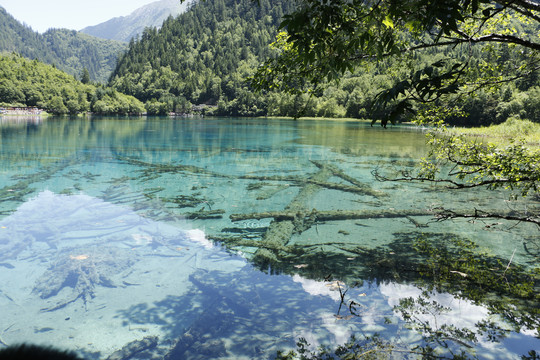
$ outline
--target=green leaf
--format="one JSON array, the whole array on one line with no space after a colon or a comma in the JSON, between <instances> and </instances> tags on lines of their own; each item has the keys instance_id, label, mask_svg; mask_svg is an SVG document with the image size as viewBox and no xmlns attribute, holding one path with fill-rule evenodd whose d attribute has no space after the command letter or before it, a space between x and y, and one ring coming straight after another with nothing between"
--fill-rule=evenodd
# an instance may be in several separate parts
<instances>
[{"instance_id":1,"label":"green leaf","mask_svg":"<svg viewBox=\"0 0 540 360\"><path fill-rule=\"evenodd\" d=\"M391 20L390 15L387 15L383 21L383 23L386 27L394 29L394 23L392 19Z\"/></svg>"}]
</instances>

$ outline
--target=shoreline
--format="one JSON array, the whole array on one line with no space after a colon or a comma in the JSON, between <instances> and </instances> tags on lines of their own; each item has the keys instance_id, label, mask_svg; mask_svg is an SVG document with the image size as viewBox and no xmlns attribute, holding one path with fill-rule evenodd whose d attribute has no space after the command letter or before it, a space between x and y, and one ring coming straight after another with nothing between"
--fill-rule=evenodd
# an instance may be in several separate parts
<instances>
[{"instance_id":1,"label":"shoreline","mask_svg":"<svg viewBox=\"0 0 540 360\"><path fill-rule=\"evenodd\" d=\"M535 123L525 120L515 120L501 124L471 128L461 127L452 127L451 132L455 134L462 134L468 137L491 141L499 145L506 145L512 142L519 134L529 148L540 148L540 127ZM51 115L44 110L36 107L0 107L0 116L11 116L15 117L20 116L41 117L47 117ZM291 117L265 116L258 116L256 117L238 117L249 119L264 119L269 120L284 119L300 121L310 121L314 120L321 121L342 121L347 122L370 123L372 120L354 118L302 117L295 119ZM174 115L169 114L169 118L186 117L197 117L193 114ZM402 122L394 126L414 126L415 124L411 122ZM220 116L208 116L211 118L220 118ZM87 115L93 115L88 113L86 114L79 114L76 116ZM117 115L97 115L100 116L119 116ZM373 124L374 127L379 124Z\"/></svg>"},{"instance_id":2,"label":"shoreline","mask_svg":"<svg viewBox=\"0 0 540 360\"><path fill-rule=\"evenodd\" d=\"M49 115L44 110L36 107L0 107L0 115L13 115L18 116L23 115L36 116Z\"/></svg>"}]
</instances>

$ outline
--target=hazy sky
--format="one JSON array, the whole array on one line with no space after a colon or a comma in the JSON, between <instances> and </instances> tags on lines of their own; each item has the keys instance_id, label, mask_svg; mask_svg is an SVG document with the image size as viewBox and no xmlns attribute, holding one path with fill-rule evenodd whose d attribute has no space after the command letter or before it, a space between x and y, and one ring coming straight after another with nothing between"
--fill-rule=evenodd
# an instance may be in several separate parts
<instances>
[{"instance_id":1,"label":"hazy sky","mask_svg":"<svg viewBox=\"0 0 540 360\"><path fill-rule=\"evenodd\" d=\"M155 0L0 0L0 6L4 7L13 17L29 26L34 30L42 33L50 28L66 28L75 30L79 30L87 26L95 25L108 20L114 17L129 15L132 11L142 6L157 1Z\"/></svg>"}]
</instances>

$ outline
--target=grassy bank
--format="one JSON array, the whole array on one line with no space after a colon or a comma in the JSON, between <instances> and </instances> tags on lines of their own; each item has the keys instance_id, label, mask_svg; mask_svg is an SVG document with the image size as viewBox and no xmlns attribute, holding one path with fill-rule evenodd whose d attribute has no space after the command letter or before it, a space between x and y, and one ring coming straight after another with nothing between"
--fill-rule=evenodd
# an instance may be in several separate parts
<instances>
[{"instance_id":1,"label":"grassy bank","mask_svg":"<svg viewBox=\"0 0 540 360\"><path fill-rule=\"evenodd\" d=\"M504 123L487 127L471 128L451 128L448 130L456 134L461 133L473 137L481 138L485 141L499 145L507 145L514 141L523 140L528 147L535 148L540 148L540 124L525 120L511 118Z\"/></svg>"}]
</instances>

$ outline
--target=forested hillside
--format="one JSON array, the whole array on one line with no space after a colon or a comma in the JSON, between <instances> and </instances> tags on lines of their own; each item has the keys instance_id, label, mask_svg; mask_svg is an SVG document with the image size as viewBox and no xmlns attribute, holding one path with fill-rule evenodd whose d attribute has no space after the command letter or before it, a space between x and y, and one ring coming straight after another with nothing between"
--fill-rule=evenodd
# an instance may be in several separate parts
<instances>
[{"instance_id":1,"label":"forested hillside","mask_svg":"<svg viewBox=\"0 0 540 360\"><path fill-rule=\"evenodd\" d=\"M144 111L143 104L136 99L100 85L84 84L72 76L61 71L50 65L43 64L37 60L28 60L16 54L0 54L0 106L21 106L38 107L54 114L75 114L90 111L99 114L138 114Z\"/></svg>"},{"instance_id":2,"label":"forested hillside","mask_svg":"<svg viewBox=\"0 0 540 360\"><path fill-rule=\"evenodd\" d=\"M85 68L88 70L91 80L105 83L108 79L115 66L118 55L126 49L127 45L121 42L101 39L71 30L63 29L50 29L42 35L23 25L6 12L4 8L0 7L0 52L16 52L29 59L37 59L48 64L54 65L58 68L72 75L80 76Z\"/></svg>"},{"instance_id":3,"label":"forested hillside","mask_svg":"<svg viewBox=\"0 0 540 360\"><path fill-rule=\"evenodd\" d=\"M132 95L145 102L150 113L165 113L172 111L184 112L189 110L191 104L220 104L220 114L253 115L263 115L267 112L265 101L248 89L244 80L261 61L269 55L271 51L268 46L275 38L277 27L283 15L292 9L291 1L281 0L274 1L261 0L259 5L249 0L236 1L232 0L216 0L196 3L189 11L175 18L168 18L160 30L147 29L139 40L131 42L128 52L120 59L112 77L111 85L119 91Z\"/></svg>"},{"instance_id":4,"label":"forested hillside","mask_svg":"<svg viewBox=\"0 0 540 360\"><path fill-rule=\"evenodd\" d=\"M278 50L267 45L275 41L283 15L293 11L294 2L282 0L208 0L190 4L188 11L175 18L169 16L160 29L147 28L139 38L132 39L126 52L117 61L112 76L108 76L115 65L117 54L124 48L121 43L102 40L70 30L51 30L41 35L22 25L0 8L0 51L19 52L26 58L37 59L55 66L81 79L86 69L91 80L106 81L115 90L135 97L144 103L148 114L189 113L202 108L207 114L238 116L300 116L347 117L373 119L388 118L390 107L375 107L374 102L379 92L393 87L419 69L438 62L444 64L447 59L457 59L468 64L467 80L471 93L445 97L438 105L448 108L459 106L467 116L449 117L449 123L469 126L501 123L510 118L520 118L540 122L540 81L538 64L528 64L527 56L506 45L462 45L425 51L421 54L406 54L371 63L367 62L353 73L346 73L338 83L325 84L311 93L289 94L272 89L261 93L254 91L247 80L265 60L276 54ZM501 32L512 32L537 36L540 31L514 17L499 24ZM23 89L24 98L15 96L14 101L31 105L35 104ZM505 81L496 76L505 65ZM90 109L100 112L115 112L110 109L105 111L92 105ZM532 70L524 77L518 75L525 68ZM69 96L63 99L64 105L70 100ZM128 113L124 106L119 112ZM10 102L13 97L0 100Z\"/></svg>"},{"instance_id":5,"label":"forested hillside","mask_svg":"<svg viewBox=\"0 0 540 360\"><path fill-rule=\"evenodd\" d=\"M451 57L469 61L473 70L469 75L472 90L480 77L495 71L501 63L512 62L517 71L527 60L509 48L501 52L493 51L493 47L479 45L450 47L426 52L422 55L412 57L405 54L400 58L374 63L345 76L341 81L313 94L288 95L274 91L259 93L252 91L245 81L273 51L266 46L275 40L282 15L291 12L292 2L261 0L259 5L251 0L208 0L196 4L187 12L175 19L169 18L160 30L147 29L140 39L130 43L128 51L119 61L109 83L117 90L134 96L146 103L148 113L189 112L192 105L204 104L215 105L212 114L254 116L261 115L284 116L314 116L368 118L388 116L388 110L372 107L376 95L404 77L413 69ZM526 77L499 84L493 77L493 85L463 98L449 98L442 106L460 105L468 116L450 119L454 124L473 125L503 122L510 117L520 117L539 122L540 94L538 68ZM513 18L502 25L504 31L511 31L537 33L539 29L531 29Z\"/></svg>"}]
</instances>

